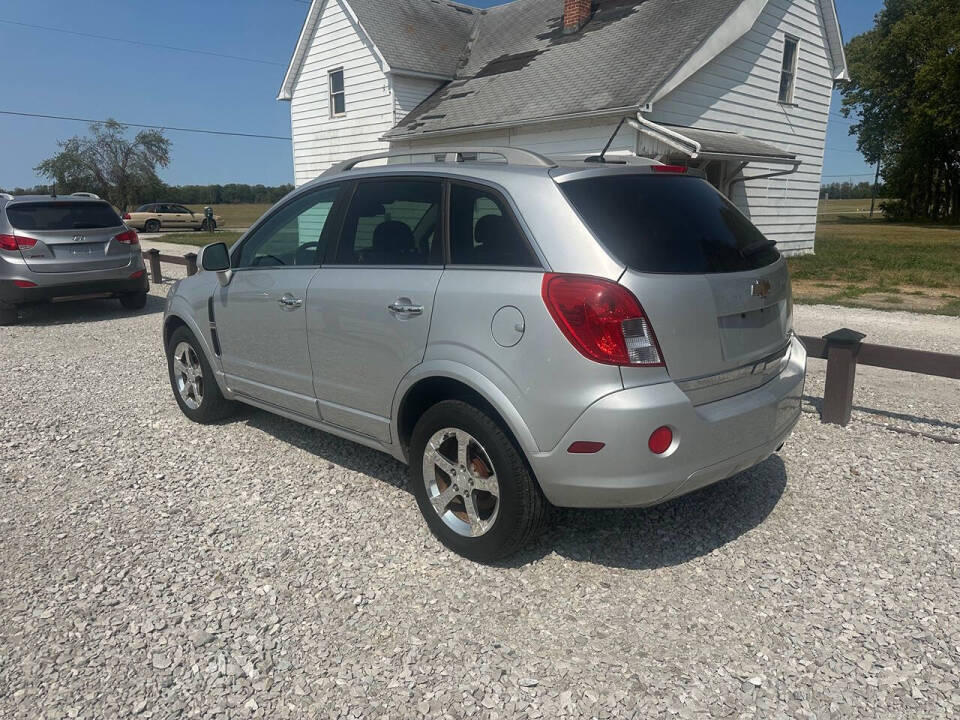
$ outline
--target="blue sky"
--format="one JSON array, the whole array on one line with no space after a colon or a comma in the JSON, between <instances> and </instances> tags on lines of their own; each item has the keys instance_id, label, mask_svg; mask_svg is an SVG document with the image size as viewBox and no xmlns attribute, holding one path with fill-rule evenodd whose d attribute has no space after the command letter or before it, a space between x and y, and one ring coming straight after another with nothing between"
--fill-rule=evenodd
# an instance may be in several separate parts
<instances>
[{"instance_id":1,"label":"blue sky","mask_svg":"<svg viewBox=\"0 0 960 720\"><path fill-rule=\"evenodd\" d=\"M77 3L66 0L5 0L0 6L0 45L5 57L0 110L98 119L112 117L125 122L211 129L285 136L289 135L289 105L274 100L308 6L300 0L105 0ZM244 182L276 185L293 181L290 141L224 137L168 132L173 142L172 164L160 174L170 184ZM0 188L38 183L32 167L56 151L56 141L86 131L82 123L0 115ZM836 93L827 138L825 180L865 180L870 172L846 131L850 121L839 116L839 97ZM845 40L868 29L882 0L836 0ZM91 38L27 27L17 22L263 60L273 64L237 60ZM498 5L497 0L474 0L474 6Z\"/></svg>"}]
</instances>

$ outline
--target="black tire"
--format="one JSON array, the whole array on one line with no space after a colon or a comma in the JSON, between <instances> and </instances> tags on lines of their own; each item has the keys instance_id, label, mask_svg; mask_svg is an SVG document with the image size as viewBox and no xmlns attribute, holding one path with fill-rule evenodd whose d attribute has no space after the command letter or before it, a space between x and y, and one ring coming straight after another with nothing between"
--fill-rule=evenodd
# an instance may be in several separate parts
<instances>
[{"instance_id":1,"label":"black tire","mask_svg":"<svg viewBox=\"0 0 960 720\"><path fill-rule=\"evenodd\" d=\"M147 298L147 292L133 292L131 293L124 293L119 296L119 300L124 308L132 310L137 310L142 309L146 306Z\"/></svg>"},{"instance_id":2,"label":"black tire","mask_svg":"<svg viewBox=\"0 0 960 720\"><path fill-rule=\"evenodd\" d=\"M491 562L516 552L529 543L541 530L545 522L548 504L521 453L515 444L499 425L483 411L467 403L457 400L447 400L434 405L424 413L414 429L409 450L410 465L409 472L410 482L420 510L433 534L448 548L469 559L481 562ZM470 537L454 531L433 507L424 477L424 453L428 442L434 434L448 428L465 431L477 441L492 463L499 487L499 505L492 526L478 537Z\"/></svg>"},{"instance_id":3,"label":"black tire","mask_svg":"<svg viewBox=\"0 0 960 720\"><path fill-rule=\"evenodd\" d=\"M0 306L0 326L8 326L15 325L18 321L18 310L16 306Z\"/></svg>"},{"instance_id":4,"label":"black tire","mask_svg":"<svg viewBox=\"0 0 960 720\"><path fill-rule=\"evenodd\" d=\"M224 397L215 378L211 367L199 343L191 331L184 325L174 331L167 346L168 374L174 396L183 413L192 421L202 424L215 423L231 415L235 409L235 404ZM201 366L202 390L197 407L191 407L181 394L178 377L174 370L174 353L181 344L186 344L192 349L194 362Z\"/></svg>"},{"instance_id":5,"label":"black tire","mask_svg":"<svg viewBox=\"0 0 960 720\"><path fill-rule=\"evenodd\" d=\"M144 227L144 233L156 233L160 231L161 225L159 221L155 219L150 219L145 222Z\"/></svg>"}]
</instances>

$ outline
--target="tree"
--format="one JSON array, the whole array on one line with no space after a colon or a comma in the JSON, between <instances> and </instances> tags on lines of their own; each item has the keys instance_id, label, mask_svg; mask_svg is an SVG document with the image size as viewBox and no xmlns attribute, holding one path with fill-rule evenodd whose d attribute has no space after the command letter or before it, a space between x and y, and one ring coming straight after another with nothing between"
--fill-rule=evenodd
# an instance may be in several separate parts
<instances>
[{"instance_id":1,"label":"tree","mask_svg":"<svg viewBox=\"0 0 960 720\"><path fill-rule=\"evenodd\" d=\"M78 136L59 142L60 152L34 168L40 175L50 178L56 183L58 192L93 191L119 208L125 209L143 195L154 192L164 185L157 174L157 167L168 167L170 156L170 141L158 130L139 131L132 141L126 139L127 127L111 119L103 123L96 123L90 126L91 136Z\"/></svg>"},{"instance_id":2,"label":"tree","mask_svg":"<svg viewBox=\"0 0 960 720\"><path fill-rule=\"evenodd\" d=\"M852 39L847 46L851 81L842 88L844 116L856 115L858 121L849 130L858 138L858 147L870 163L880 162L888 194L900 199L884 208L896 217L915 219L960 221L960 0L885 0L883 9L876 16L874 29Z\"/></svg>"}]
</instances>

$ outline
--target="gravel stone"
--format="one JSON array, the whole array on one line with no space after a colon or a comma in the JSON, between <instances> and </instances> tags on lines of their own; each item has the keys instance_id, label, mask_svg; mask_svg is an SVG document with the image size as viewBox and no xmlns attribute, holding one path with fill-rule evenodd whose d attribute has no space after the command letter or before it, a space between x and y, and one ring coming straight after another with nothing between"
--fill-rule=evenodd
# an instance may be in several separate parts
<instances>
[{"instance_id":1,"label":"gravel stone","mask_svg":"<svg viewBox=\"0 0 960 720\"><path fill-rule=\"evenodd\" d=\"M0 717L409 718L645 718L649 717L948 718L960 715L960 446L929 437L960 438L960 387L956 382L863 368L857 373L857 409L848 428L821 425L816 414L822 393L823 363L811 360L804 415L782 452L732 479L656 508L600 511L558 510L542 539L506 562L484 567L446 552L425 529L399 463L388 457L260 411L244 410L224 424L204 427L187 422L172 399L159 340L164 286L154 287L145 311L131 314L112 300L27 308L18 326L0 328ZM868 333L868 341L960 353L960 320L797 305L797 331L815 336L845 325ZM888 424L927 434L909 435L888 430Z\"/></svg>"}]
</instances>

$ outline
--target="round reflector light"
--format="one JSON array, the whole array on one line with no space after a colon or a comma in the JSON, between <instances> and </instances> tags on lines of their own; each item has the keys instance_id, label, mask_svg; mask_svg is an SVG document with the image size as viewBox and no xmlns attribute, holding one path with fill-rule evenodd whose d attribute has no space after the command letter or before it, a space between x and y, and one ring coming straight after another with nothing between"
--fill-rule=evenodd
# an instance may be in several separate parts
<instances>
[{"instance_id":1,"label":"round reflector light","mask_svg":"<svg viewBox=\"0 0 960 720\"><path fill-rule=\"evenodd\" d=\"M673 442L673 432L668 426L662 426L654 431L649 438L648 445L651 452L660 455L666 452L671 446Z\"/></svg>"}]
</instances>

